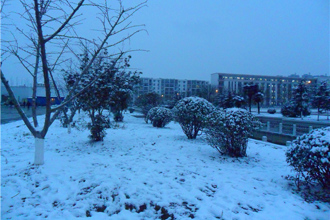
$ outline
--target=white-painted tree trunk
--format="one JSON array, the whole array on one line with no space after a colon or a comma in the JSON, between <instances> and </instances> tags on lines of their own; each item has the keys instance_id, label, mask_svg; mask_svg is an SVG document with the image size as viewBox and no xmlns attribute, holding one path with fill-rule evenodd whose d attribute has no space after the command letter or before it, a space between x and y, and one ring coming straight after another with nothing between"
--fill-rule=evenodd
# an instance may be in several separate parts
<instances>
[{"instance_id":1,"label":"white-painted tree trunk","mask_svg":"<svg viewBox=\"0 0 330 220\"><path fill-rule=\"evenodd\" d=\"M71 123L69 123L68 126L68 134L72 133L71 132Z\"/></svg>"},{"instance_id":2,"label":"white-painted tree trunk","mask_svg":"<svg viewBox=\"0 0 330 220\"><path fill-rule=\"evenodd\" d=\"M44 164L44 139L39 138L35 138L35 157L34 164L36 165L40 165Z\"/></svg>"}]
</instances>

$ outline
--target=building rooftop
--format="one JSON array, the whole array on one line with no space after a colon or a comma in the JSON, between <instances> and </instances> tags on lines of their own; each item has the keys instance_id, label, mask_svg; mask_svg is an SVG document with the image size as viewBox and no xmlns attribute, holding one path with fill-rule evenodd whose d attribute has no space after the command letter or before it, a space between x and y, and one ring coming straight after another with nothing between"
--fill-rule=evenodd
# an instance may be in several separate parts
<instances>
[{"instance_id":1,"label":"building rooftop","mask_svg":"<svg viewBox=\"0 0 330 220\"><path fill-rule=\"evenodd\" d=\"M240 77L238 76L250 77L271 78L278 78L293 79L300 80L304 78L300 77L286 76L277 75L275 76L267 75L261 75L245 74L229 73L213 73L210 75L222 75L231 76L235 76Z\"/></svg>"}]
</instances>

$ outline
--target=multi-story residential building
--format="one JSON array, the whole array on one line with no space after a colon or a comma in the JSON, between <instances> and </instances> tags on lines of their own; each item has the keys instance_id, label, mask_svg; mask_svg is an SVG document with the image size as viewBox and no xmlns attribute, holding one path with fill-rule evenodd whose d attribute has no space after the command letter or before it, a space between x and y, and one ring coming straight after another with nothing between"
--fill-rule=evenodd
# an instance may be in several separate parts
<instances>
[{"instance_id":1,"label":"multi-story residential building","mask_svg":"<svg viewBox=\"0 0 330 220\"><path fill-rule=\"evenodd\" d=\"M180 95L180 97L184 97L198 94L198 93L203 87L207 87L210 83L208 81L198 80L185 80L173 79L151 78L147 78L141 77L141 81L140 85L137 89L137 96L141 95L146 93L155 92L160 95L164 98L172 98L176 95Z\"/></svg>"},{"instance_id":2,"label":"multi-story residential building","mask_svg":"<svg viewBox=\"0 0 330 220\"><path fill-rule=\"evenodd\" d=\"M243 87L244 85L252 82L259 85L259 89L264 93L264 100L263 104L266 106L281 106L292 98L292 92L294 87L305 78L295 77L274 76L254 75L237 74L225 73L213 73L211 76L211 85L218 89L219 93L223 93L229 91L239 94L243 94ZM318 80L314 78L306 79L306 83L311 86L315 86Z\"/></svg>"}]
</instances>

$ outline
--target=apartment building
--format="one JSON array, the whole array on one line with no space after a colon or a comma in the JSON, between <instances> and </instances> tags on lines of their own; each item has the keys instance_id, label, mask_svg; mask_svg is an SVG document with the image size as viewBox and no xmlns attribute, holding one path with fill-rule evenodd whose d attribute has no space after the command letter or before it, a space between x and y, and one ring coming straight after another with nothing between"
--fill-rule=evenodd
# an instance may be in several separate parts
<instances>
[{"instance_id":1,"label":"apartment building","mask_svg":"<svg viewBox=\"0 0 330 220\"><path fill-rule=\"evenodd\" d=\"M204 87L208 87L209 83L208 81L198 80L185 80L173 79L151 78L147 78L141 77L141 81L140 84L137 89L136 94L138 96L142 94L153 92L154 92L160 95L164 98L166 98L170 99L174 97L176 95L183 97L195 95Z\"/></svg>"},{"instance_id":2,"label":"apartment building","mask_svg":"<svg viewBox=\"0 0 330 220\"><path fill-rule=\"evenodd\" d=\"M243 87L244 85L252 82L259 85L259 89L265 94L263 105L268 106L281 106L292 98L292 92L294 87L300 82L305 79L297 76L293 77L275 76L253 75L238 74L224 73L212 73L211 76L211 85L217 88L220 94L224 92L230 91L239 94L243 94ZM309 78L304 81L310 86L314 86L318 83L316 78Z\"/></svg>"}]
</instances>

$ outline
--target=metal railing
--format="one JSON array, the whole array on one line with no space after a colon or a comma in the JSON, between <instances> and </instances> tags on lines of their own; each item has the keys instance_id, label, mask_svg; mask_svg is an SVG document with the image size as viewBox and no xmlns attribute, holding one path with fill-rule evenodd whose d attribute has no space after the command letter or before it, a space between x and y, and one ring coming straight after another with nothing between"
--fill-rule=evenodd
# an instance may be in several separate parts
<instances>
[{"instance_id":1,"label":"metal railing","mask_svg":"<svg viewBox=\"0 0 330 220\"><path fill-rule=\"evenodd\" d=\"M274 133L291 135L294 136L300 136L300 135L308 133L315 128L327 127L330 126L330 122L307 121L299 121L286 118L282 118L262 117L258 117L262 124L261 131L265 131Z\"/></svg>"}]
</instances>

